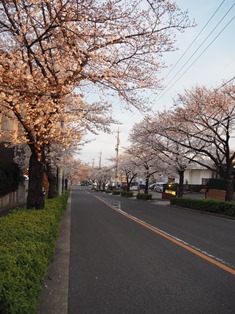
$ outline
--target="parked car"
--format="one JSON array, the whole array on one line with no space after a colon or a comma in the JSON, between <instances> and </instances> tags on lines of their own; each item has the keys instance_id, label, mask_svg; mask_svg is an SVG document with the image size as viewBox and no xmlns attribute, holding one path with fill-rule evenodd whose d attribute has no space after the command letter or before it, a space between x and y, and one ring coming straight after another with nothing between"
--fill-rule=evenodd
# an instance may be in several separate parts
<instances>
[{"instance_id":1,"label":"parked car","mask_svg":"<svg viewBox=\"0 0 235 314\"><path fill-rule=\"evenodd\" d=\"M139 190L144 189L145 189L146 185L144 184L139 184Z\"/></svg>"},{"instance_id":2,"label":"parked car","mask_svg":"<svg viewBox=\"0 0 235 314\"><path fill-rule=\"evenodd\" d=\"M123 190L127 190L128 188L128 184L124 182L122 182L121 185L121 189Z\"/></svg>"},{"instance_id":3,"label":"parked car","mask_svg":"<svg viewBox=\"0 0 235 314\"><path fill-rule=\"evenodd\" d=\"M138 191L139 190L139 186L137 185L132 186L130 187L130 191Z\"/></svg>"},{"instance_id":4,"label":"parked car","mask_svg":"<svg viewBox=\"0 0 235 314\"><path fill-rule=\"evenodd\" d=\"M150 184L148 188L150 189L148 190L154 190L154 188L156 185L156 183L152 183L154 184Z\"/></svg>"},{"instance_id":5,"label":"parked car","mask_svg":"<svg viewBox=\"0 0 235 314\"><path fill-rule=\"evenodd\" d=\"M163 192L164 185L168 183L166 182L157 182L154 188L154 191L159 192Z\"/></svg>"},{"instance_id":6,"label":"parked car","mask_svg":"<svg viewBox=\"0 0 235 314\"><path fill-rule=\"evenodd\" d=\"M143 184L138 184L140 185L131 186L130 189L132 191L138 191L142 189L145 189L145 185Z\"/></svg>"}]
</instances>

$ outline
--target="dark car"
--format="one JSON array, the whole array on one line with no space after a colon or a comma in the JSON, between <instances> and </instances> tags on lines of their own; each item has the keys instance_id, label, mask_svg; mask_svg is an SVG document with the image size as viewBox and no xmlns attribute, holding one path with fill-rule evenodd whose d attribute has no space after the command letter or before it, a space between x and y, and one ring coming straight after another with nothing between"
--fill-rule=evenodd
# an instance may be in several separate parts
<instances>
[{"instance_id":1,"label":"dark car","mask_svg":"<svg viewBox=\"0 0 235 314\"><path fill-rule=\"evenodd\" d=\"M123 182L121 185L121 189L126 190L128 189L128 184Z\"/></svg>"},{"instance_id":2,"label":"dark car","mask_svg":"<svg viewBox=\"0 0 235 314\"><path fill-rule=\"evenodd\" d=\"M139 184L139 190L147 188L145 187L147 186L143 184Z\"/></svg>"}]
</instances>

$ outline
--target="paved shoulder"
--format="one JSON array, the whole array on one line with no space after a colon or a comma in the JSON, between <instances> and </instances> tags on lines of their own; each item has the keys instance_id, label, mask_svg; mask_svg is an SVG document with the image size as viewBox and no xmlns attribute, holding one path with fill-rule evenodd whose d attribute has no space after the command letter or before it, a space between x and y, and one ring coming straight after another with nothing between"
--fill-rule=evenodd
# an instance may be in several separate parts
<instances>
[{"instance_id":1,"label":"paved shoulder","mask_svg":"<svg viewBox=\"0 0 235 314\"><path fill-rule=\"evenodd\" d=\"M68 312L68 289L69 267L70 243L70 227L71 205L71 196L68 201L68 205L63 218L61 226L60 233L56 246L56 250L54 259L53 263L49 267L48 273L44 281L44 289L41 296L39 300L38 314L64 314Z\"/></svg>"}]
</instances>

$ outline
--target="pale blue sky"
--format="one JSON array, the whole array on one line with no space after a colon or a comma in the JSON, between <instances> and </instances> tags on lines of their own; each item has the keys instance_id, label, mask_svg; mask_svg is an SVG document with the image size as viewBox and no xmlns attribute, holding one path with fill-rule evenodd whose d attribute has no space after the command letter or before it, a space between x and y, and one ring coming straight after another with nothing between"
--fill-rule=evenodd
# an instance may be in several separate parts
<instances>
[{"instance_id":1,"label":"pale blue sky","mask_svg":"<svg viewBox=\"0 0 235 314\"><path fill-rule=\"evenodd\" d=\"M176 46L179 49L166 55L163 57L169 68L162 72L162 79L169 73L164 81L165 89L157 96L152 95L152 100L154 104L153 109L156 111L171 107L173 103L172 99L176 98L178 93L182 93L185 89L189 89L198 84L210 87L216 87L235 76L235 42L234 38L235 28L235 0L177 0L178 6L184 10L188 9L190 18L194 18L198 25L191 29L186 30L186 32L177 36ZM102 166L107 164L109 158L115 155L116 134L118 127L114 125L113 130L114 134L107 135L101 132L97 137L92 136L88 138L95 138L95 140L85 146L78 158L91 165L94 160L94 165L98 166L100 155L102 152L101 159ZM114 115L123 123L119 126L120 134L120 148L128 145L127 139L128 134L135 122L139 122L142 118L141 114L135 110L131 113L119 109L119 99L115 101ZM185 52L198 35L220 5L221 7L186 53ZM224 16L224 20L220 21Z\"/></svg>"}]
</instances>

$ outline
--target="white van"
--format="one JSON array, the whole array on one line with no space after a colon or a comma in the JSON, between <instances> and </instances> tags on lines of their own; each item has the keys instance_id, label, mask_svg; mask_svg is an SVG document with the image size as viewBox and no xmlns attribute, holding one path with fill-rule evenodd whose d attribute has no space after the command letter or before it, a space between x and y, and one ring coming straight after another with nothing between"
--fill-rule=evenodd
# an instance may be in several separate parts
<instances>
[{"instance_id":1,"label":"white van","mask_svg":"<svg viewBox=\"0 0 235 314\"><path fill-rule=\"evenodd\" d=\"M167 182L158 182L155 184L154 191L159 192L163 192L163 187L166 183L167 185Z\"/></svg>"}]
</instances>

